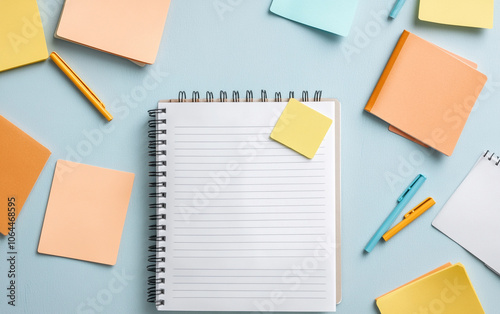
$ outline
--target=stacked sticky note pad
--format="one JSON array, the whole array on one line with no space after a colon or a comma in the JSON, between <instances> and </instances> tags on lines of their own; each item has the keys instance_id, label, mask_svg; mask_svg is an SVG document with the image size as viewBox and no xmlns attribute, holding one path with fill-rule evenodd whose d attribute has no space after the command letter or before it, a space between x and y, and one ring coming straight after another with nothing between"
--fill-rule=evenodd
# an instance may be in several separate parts
<instances>
[{"instance_id":1,"label":"stacked sticky note pad","mask_svg":"<svg viewBox=\"0 0 500 314\"><path fill-rule=\"evenodd\" d=\"M471 111L479 95L487 80L486 76L477 70L476 64L443 49L407 31L404 31L393 52L365 108L368 111L389 123L397 133L415 141L431 147L449 156L452 154Z\"/></svg>"},{"instance_id":2,"label":"stacked sticky note pad","mask_svg":"<svg viewBox=\"0 0 500 314\"><path fill-rule=\"evenodd\" d=\"M146 2L139 0L87 0L83 1L77 0L66 0L56 32L55 37L123 57L140 64L153 64L156 58L169 8L170 0L150 0Z\"/></svg>"}]
</instances>

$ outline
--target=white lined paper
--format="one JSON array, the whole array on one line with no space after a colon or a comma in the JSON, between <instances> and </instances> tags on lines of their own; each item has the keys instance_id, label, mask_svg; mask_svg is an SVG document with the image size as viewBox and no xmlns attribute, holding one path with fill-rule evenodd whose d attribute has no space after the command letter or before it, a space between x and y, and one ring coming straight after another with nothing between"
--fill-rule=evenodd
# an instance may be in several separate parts
<instances>
[{"instance_id":1,"label":"white lined paper","mask_svg":"<svg viewBox=\"0 0 500 314\"><path fill-rule=\"evenodd\" d=\"M335 153L333 125L314 159L310 160L268 138L272 128L287 103L263 103L160 103L160 108L166 108L167 113L159 119L167 119L165 144L167 166L157 170L167 172L166 198L159 200L167 204L165 221L166 231L161 231L166 237L166 252L159 254L167 259L157 266L165 268L165 283L159 287L165 290L165 310L254 311L335 311L335 169L333 160ZM331 102L306 104L332 118L335 105Z\"/></svg>"}]
</instances>

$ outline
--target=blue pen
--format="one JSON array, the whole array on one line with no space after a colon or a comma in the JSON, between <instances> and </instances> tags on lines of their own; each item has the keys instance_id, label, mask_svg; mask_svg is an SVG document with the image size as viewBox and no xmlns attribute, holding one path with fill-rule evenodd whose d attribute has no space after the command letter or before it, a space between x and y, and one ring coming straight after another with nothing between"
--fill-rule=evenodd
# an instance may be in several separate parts
<instances>
[{"instance_id":1,"label":"blue pen","mask_svg":"<svg viewBox=\"0 0 500 314\"><path fill-rule=\"evenodd\" d=\"M426 177L421 174L419 174L397 200L398 204L382 224L374 235L368 243L365 248L365 252L371 252L376 245L382 237L389 229L396 219L401 212L425 181Z\"/></svg>"},{"instance_id":2,"label":"blue pen","mask_svg":"<svg viewBox=\"0 0 500 314\"><path fill-rule=\"evenodd\" d=\"M398 14L403 6L406 0L397 0L397 1L390 13L389 16L394 19Z\"/></svg>"}]
</instances>

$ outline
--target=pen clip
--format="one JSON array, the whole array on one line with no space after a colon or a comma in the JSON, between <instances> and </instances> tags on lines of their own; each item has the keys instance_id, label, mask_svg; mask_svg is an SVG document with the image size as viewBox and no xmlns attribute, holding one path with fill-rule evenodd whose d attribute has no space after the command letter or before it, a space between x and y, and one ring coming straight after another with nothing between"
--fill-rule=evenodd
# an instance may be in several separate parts
<instances>
[{"instance_id":1,"label":"pen clip","mask_svg":"<svg viewBox=\"0 0 500 314\"><path fill-rule=\"evenodd\" d=\"M426 178L421 174L419 174L406 189L401 195L398 199L397 201L398 203L402 201L415 185L422 177Z\"/></svg>"},{"instance_id":2,"label":"pen clip","mask_svg":"<svg viewBox=\"0 0 500 314\"><path fill-rule=\"evenodd\" d=\"M423 209L429 208L436 203L434 201L431 197L429 197L423 201L404 215L403 219L407 219L408 218L412 215L418 212ZM429 203L432 202L432 205L429 206Z\"/></svg>"}]
</instances>

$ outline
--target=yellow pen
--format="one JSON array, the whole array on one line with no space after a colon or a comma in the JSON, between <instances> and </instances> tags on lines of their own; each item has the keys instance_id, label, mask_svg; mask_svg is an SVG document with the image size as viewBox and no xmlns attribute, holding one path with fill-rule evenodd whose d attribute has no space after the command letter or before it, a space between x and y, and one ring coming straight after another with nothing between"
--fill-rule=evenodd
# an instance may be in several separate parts
<instances>
[{"instance_id":1,"label":"yellow pen","mask_svg":"<svg viewBox=\"0 0 500 314\"><path fill-rule=\"evenodd\" d=\"M51 60L60 68L63 72L97 109L108 121L112 121L113 117L105 108L105 106L100 100L93 92L83 81L68 65L56 52L52 52L50 55Z\"/></svg>"},{"instance_id":2,"label":"yellow pen","mask_svg":"<svg viewBox=\"0 0 500 314\"><path fill-rule=\"evenodd\" d=\"M417 218L421 215L427 210L435 204L435 201L430 197L429 197L423 201L405 215L402 221L383 235L383 240L387 241L400 231Z\"/></svg>"}]
</instances>

